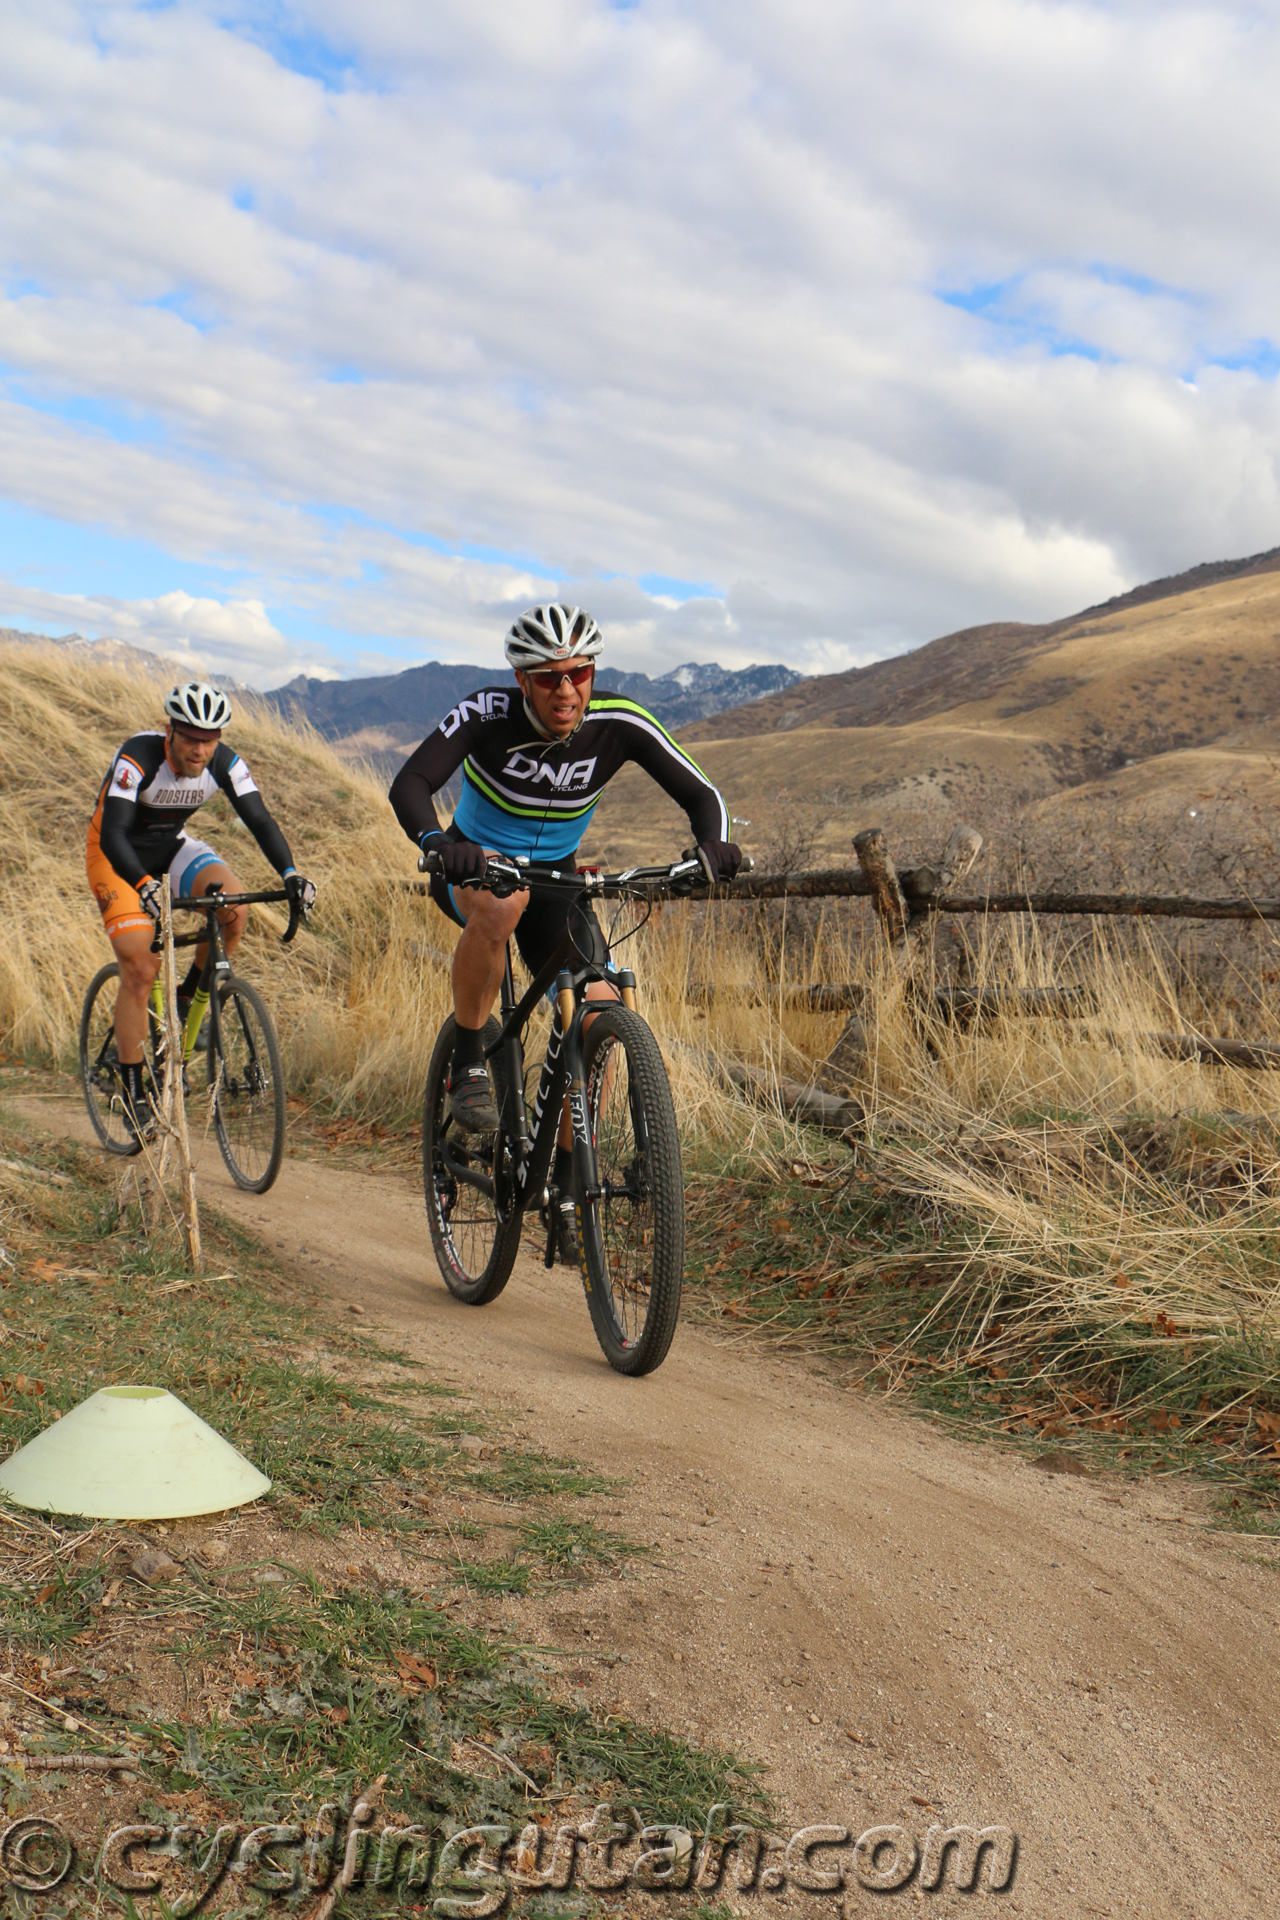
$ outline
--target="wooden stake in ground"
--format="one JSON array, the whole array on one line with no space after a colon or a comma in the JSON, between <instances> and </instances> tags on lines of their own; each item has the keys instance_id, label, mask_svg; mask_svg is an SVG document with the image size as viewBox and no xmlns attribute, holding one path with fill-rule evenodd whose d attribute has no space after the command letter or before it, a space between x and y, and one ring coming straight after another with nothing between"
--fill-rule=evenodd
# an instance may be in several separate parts
<instances>
[{"instance_id":1,"label":"wooden stake in ground","mask_svg":"<svg viewBox=\"0 0 1280 1920\"><path fill-rule=\"evenodd\" d=\"M859 864L871 887L875 911L893 946L899 946L906 933L910 914L892 857L888 851L883 829L871 827L854 836L853 846Z\"/></svg>"},{"instance_id":2,"label":"wooden stake in ground","mask_svg":"<svg viewBox=\"0 0 1280 1920\"><path fill-rule=\"evenodd\" d=\"M893 963L905 972L912 967L920 941L933 925L932 902L972 868L983 846L983 835L959 822L952 829L938 866L912 870L913 891L907 896L880 827L868 829L855 836L853 844L857 860L870 887L876 914L888 937ZM870 1039L865 1022L854 1012L818 1072L832 1085L844 1084L856 1075L870 1050Z\"/></svg>"},{"instance_id":3,"label":"wooden stake in ground","mask_svg":"<svg viewBox=\"0 0 1280 1920\"><path fill-rule=\"evenodd\" d=\"M176 960L173 938L172 906L168 889L163 889L161 933L163 945L162 969L166 1036L165 1077L162 1101L163 1137L157 1183L162 1187L171 1142L177 1154L182 1207L183 1231L191 1271L198 1274L203 1269L194 1172L191 1159L182 1081L184 1036L178 1014Z\"/></svg>"}]
</instances>

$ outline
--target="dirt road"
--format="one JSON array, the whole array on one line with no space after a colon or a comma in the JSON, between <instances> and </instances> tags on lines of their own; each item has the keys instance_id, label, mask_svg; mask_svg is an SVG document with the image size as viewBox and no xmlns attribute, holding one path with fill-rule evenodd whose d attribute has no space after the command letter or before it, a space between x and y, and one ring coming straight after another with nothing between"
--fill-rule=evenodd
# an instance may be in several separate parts
<instances>
[{"instance_id":1,"label":"dirt road","mask_svg":"<svg viewBox=\"0 0 1280 1920\"><path fill-rule=\"evenodd\" d=\"M361 1304L372 1327L507 1418L530 1441L630 1478L623 1526L666 1549L629 1580L583 1589L553 1611L513 1599L506 1617L515 1631L552 1627L561 1646L581 1648L596 1698L766 1762L789 1827L901 1825L920 1842L931 1824L1007 1825L1020 1838L1017 1869L1002 1906L1044 1920L1083 1914L1262 1918L1274 1912L1280 1855L1277 1634L1280 1570L1246 1538L1207 1531L1208 1501L1183 1483L1052 1476L996 1449L957 1442L875 1399L835 1388L757 1344L740 1344L685 1326L658 1375L636 1383L613 1376L599 1356L577 1281L525 1256L500 1300L480 1311L454 1303L433 1269L420 1194L404 1180L291 1160L265 1199L238 1194L206 1153L201 1191L334 1295L335 1307ZM788 1899L854 1913L877 1904L851 1874L849 1846L816 1857L845 1867L848 1891ZM989 1896L920 1892L918 1878L880 1906L969 1912ZM84 1137L74 1104L21 1103L47 1123Z\"/></svg>"}]
</instances>

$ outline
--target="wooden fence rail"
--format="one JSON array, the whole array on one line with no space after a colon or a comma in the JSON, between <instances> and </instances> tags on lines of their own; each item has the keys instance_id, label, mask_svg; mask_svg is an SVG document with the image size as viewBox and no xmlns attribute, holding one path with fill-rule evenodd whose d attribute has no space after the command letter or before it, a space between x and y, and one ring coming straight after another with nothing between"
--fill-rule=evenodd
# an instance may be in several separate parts
<instances>
[{"instance_id":1,"label":"wooden fence rail","mask_svg":"<svg viewBox=\"0 0 1280 1920\"><path fill-rule=\"evenodd\" d=\"M957 889L981 852L983 837L962 822L954 827L938 862L897 870L881 828L866 829L853 837L857 866L776 873L749 873L723 884L694 890L693 900L751 903L773 900L869 898L900 966L908 968L921 937L939 914L1029 914L1047 916L1162 918L1225 922L1280 922L1280 898L1217 898L1197 896L1012 891L963 893ZM703 1006L725 998L852 1015L819 1072L839 1083L867 1052L872 1039L858 1013L868 1002L868 989L853 983L818 983L765 990L712 983L690 985L689 1000ZM1049 1018L1087 1019L1096 1006L1088 988L1037 989L940 987L916 992L949 1020L966 1023L1013 1011ZM851 1125L858 1103L772 1079L738 1061L721 1061L718 1069L749 1097L773 1099L787 1111L835 1132ZM1263 1071L1280 1070L1280 1045L1189 1033L1141 1034L1140 1043L1170 1058ZM1132 1044L1134 1037L1108 1033L1100 1037L1108 1047ZM429 891L425 882L402 880L396 886L422 896Z\"/></svg>"}]
</instances>

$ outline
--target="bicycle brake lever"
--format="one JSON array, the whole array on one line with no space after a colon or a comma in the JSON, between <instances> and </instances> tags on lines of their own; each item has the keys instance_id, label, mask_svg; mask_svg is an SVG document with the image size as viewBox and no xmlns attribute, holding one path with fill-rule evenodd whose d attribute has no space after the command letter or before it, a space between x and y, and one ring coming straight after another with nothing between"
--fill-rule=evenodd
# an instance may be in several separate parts
<instances>
[{"instance_id":1,"label":"bicycle brake lever","mask_svg":"<svg viewBox=\"0 0 1280 1920\"><path fill-rule=\"evenodd\" d=\"M527 885L527 881L515 862L497 857L488 858L481 880L484 886L497 898L506 898Z\"/></svg>"},{"instance_id":2,"label":"bicycle brake lever","mask_svg":"<svg viewBox=\"0 0 1280 1920\"><path fill-rule=\"evenodd\" d=\"M281 944L290 944L295 936L299 926L306 917L306 912L300 901L294 900L290 904L288 927L282 938Z\"/></svg>"}]
</instances>

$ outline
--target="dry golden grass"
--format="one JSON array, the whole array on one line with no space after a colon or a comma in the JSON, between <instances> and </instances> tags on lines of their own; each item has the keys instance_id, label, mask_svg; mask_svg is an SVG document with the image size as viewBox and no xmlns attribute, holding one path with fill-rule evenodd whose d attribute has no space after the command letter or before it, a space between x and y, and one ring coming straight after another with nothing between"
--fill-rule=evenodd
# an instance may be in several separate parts
<instances>
[{"instance_id":1,"label":"dry golden grass","mask_svg":"<svg viewBox=\"0 0 1280 1920\"><path fill-rule=\"evenodd\" d=\"M1023 922L1005 923L964 959L969 986L1088 985L1096 1008L1085 1020L1053 1021L1009 1014L968 1029L925 1014L879 943L864 906L809 917L799 941L782 914L721 906L656 913L622 950L641 976L641 1005L666 1050L689 1159L705 1167L804 1164L814 1137L728 1093L712 1062L729 1053L782 1076L808 1080L836 1041L844 1019L788 1007L784 987L795 978L861 982L872 1046L853 1083L869 1115L860 1152L921 1219L945 1220L955 1245L954 1284L969 1300L964 1339L975 1337L999 1297L1007 1342L1035 1342L1052 1326L1087 1345L1112 1337L1129 1352L1168 1338L1157 1317L1175 1325L1192 1355L1213 1341L1272 1341L1278 1328L1274 1252L1280 1245L1277 1090L1271 1077L1163 1059L1141 1037L1183 1025L1178 986L1158 948L1125 931L1059 939ZM402 1124L416 1114L433 1038L449 1005L448 962L455 934L427 901L406 889L416 863L378 784L344 763L322 742L246 704L230 730L321 896L313 927L283 950L280 914L255 914L238 966L261 984L278 1022L292 1089L332 1112ZM49 652L0 648L4 945L0 952L0 1046L71 1067L83 988L110 954L82 867L85 825L111 754L127 734L158 723L161 683ZM1240 1174L1224 1202L1130 1154L1117 1130L1138 1117L1171 1128L1199 1115L1211 1135L1231 1111L1258 1116ZM252 840L220 801L199 815L196 830L222 850L248 886L271 881ZM914 969L928 987L933 959L925 954ZM711 982L717 995L707 1007L697 989ZM1195 1018L1209 1023L1215 1010L1196 1002ZM848 1249L848 1271L871 1257Z\"/></svg>"}]
</instances>

